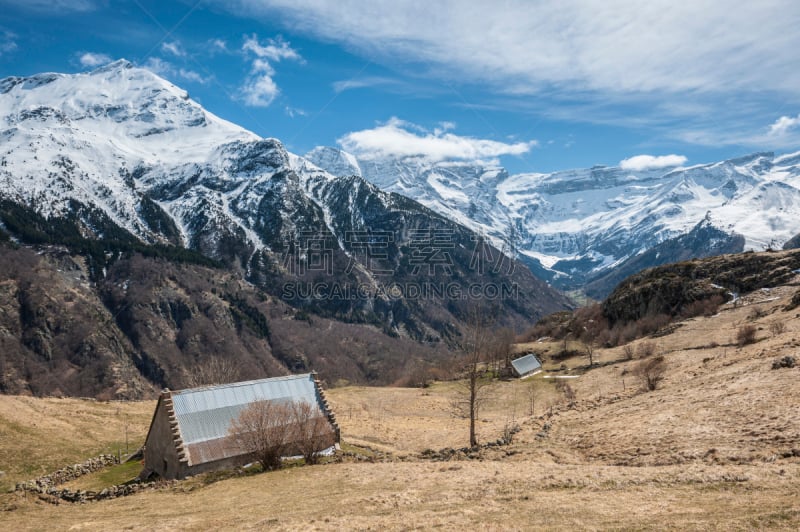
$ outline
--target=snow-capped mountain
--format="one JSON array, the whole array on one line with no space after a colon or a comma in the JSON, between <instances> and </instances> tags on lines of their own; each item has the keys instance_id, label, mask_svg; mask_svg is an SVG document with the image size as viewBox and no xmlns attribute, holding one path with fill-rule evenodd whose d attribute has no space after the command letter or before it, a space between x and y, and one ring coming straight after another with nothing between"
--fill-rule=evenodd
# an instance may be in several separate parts
<instances>
[{"instance_id":1,"label":"snow-capped mountain","mask_svg":"<svg viewBox=\"0 0 800 532\"><path fill-rule=\"evenodd\" d=\"M779 247L800 230L800 153L780 156L765 152L725 161L682 168L636 171L602 166L544 174L529 173L510 175L502 168L447 162L430 163L418 158L381 160L371 158L357 159L334 148L316 148L306 156L316 164L337 175L348 173L363 176L383 189L402 193L437 211L493 238L497 244L522 255L536 272L564 288L580 288L588 281L607 276L612 270L659 245L692 232L699 225L717 229L706 247L693 247L693 255ZM682 255L661 254L659 261L678 260ZM596 296L608 292L614 285L596 291Z\"/></svg>"},{"instance_id":2,"label":"snow-capped mountain","mask_svg":"<svg viewBox=\"0 0 800 532\"><path fill-rule=\"evenodd\" d=\"M421 268L413 259L425 259L419 236L446 233L446 268L465 288L482 280L483 272L474 269L475 248L481 240L468 230L406 198L384 191L346 170L338 178L304 158L288 153L278 139L265 139L207 112L181 89L154 74L122 60L85 74L48 74L0 79L0 230L14 234L20 207L52 220L63 220L85 239L117 239L122 232L144 243L185 247L239 269L245 277L288 301L328 315L380 324L391 332L430 340L452 334L459 307L437 298L409 299L398 281L413 281L411 273ZM521 288L517 298L502 301L511 320L519 323L566 305L567 301L524 268L511 269L502 279ZM334 294L285 289L288 283L298 282L360 287L357 293ZM327 162L339 170L358 163L342 153ZM430 281L443 281L436 266ZM502 260L494 249L494 262Z\"/></svg>"}]
</instances>

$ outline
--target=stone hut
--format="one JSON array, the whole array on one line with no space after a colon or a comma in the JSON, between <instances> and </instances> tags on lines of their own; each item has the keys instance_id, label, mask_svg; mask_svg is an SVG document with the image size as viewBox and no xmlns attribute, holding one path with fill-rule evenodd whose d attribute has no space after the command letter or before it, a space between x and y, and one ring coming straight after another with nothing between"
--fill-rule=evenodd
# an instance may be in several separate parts
<instances>
[{"instance_id":1,"label":"stone hut","mask_svg":"<svg viewBox=\"0 0 800 532\"><path fill-rule=\"evenodd\" d=\"M190 475L235 467L252 461L251 457L237 446L229 433L231 424L247 406L260 401L303 401L317 406L331 424L335 432L335 441L339 443L340 433L336 420L315 373L310 373L174 391L164 390L158 400L145 443L144 452L145 468L143 475L154 473L165 479L180 479Z\"/></svg>"}]
</instances>

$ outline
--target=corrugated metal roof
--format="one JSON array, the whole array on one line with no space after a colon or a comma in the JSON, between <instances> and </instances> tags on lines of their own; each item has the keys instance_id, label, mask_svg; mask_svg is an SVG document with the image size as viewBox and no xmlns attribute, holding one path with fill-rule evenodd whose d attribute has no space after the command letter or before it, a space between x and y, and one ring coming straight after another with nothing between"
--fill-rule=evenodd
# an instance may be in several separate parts
<instances>
[{"instance_id":1,"label":"corrugated metal roof","mask_svg":"<svg viewBox=\"0 0 800 532\"><path fill-rule=\"evenodd\" d=\"M524 376L530 373L541 369L541 364L535 355L531 353L519 358L512 360L511 364L514 369L520 376Z\"/></svg>"},{"instance_id":2,"label":"corrugated metal roof","mask_svg":"<svg viewBox=\"0 0 800 532\"><path fill-rule=\"evenodd\" d=\"M214 386L176 391L171 394L175 413L184 445L190 456L190 463L198 463L218 459L237 454L236 450L230 448L228 429L235 418L251 403L261 401L303 401L319 406L319 400L313 376L308 374L240 382L226 385Z\"/></svg>"}]
</instances>

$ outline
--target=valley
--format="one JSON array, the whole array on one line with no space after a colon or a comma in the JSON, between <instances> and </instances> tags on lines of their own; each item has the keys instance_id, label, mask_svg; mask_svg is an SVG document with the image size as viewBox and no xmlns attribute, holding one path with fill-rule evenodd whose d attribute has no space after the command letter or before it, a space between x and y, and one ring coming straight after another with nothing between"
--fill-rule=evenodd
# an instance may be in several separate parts
<instances>
[{"instance_id":1,"label":"valley","mask_svg":"<svg viewBox=\"0 0 800 532\"><path fill-rule=\"evenodd\" d=\"M14 529L77 528L88 530L132 528L163 529L253 528L298 529L393 529L486 527L510 529L629 528L750 530L755 529L796 529L800 523L797 489L800 479L799 367L772 369L774 361L800 352L800 319L797 308L787 310L798 289L796 277L789 284L755 292L722 306L715 315L681 320L670 334L634 341L633 348L650 341L666 362L665 378L655 391L644 392L634 370L640 359L628 360L623 347L597 349L594 368L583 355L558 360L561 342L540 341L515 347L521 352L532 348L543 355L545 371L528 379L495 382L479 421L478 438L483 443L501 438L505 426L516 423L520 428L509 445L462 451L467 437L466 421L453 417L450 404L458 390L455 382L433 382L428 388L344 387L328 390L342 429L344 454L329 463L219 480L200 476L163 488L105 502L53 505L17 492L0 495L3 522ZM4 487L77 459L121 447L126 424L132 441L141 444L155 403L1 396L0 401ZM740 347L735 336L743 324L756 327L755 342ZM575 375L567 381L575 395L571 405L554 384L558 375ZM455 448L449 459L442 461L440 449Z\"/></svg>"}]
</instances>

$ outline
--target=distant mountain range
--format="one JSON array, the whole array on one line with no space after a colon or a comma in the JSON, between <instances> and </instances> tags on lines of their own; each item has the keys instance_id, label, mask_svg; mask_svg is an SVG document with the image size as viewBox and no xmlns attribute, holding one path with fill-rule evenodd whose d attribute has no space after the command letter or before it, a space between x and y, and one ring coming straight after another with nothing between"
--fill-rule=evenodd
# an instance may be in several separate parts
<instances>
[{"instance_id":1,"label":"distant mountain range","mask_svg":"<svg viewBox=\"0 0 800 532\"><path fill-rule=\"evenodd\" d=\"M510 175L503 167L454 162L429 162L419 158L385 159L366 155L359 158L332 147L318 147L305 157L334 175L359 175L382 189L406 195L437 212L489 237L525 261L536 274L562 289L579 289L601 299L623 278L643 268L689 258L753 249L779 248L800 231L800 153L778 156L771 153L759 153L716 163L680 168L637 170L601 166L543 174L529 173Z\"/></svg>"}]
</instances>

